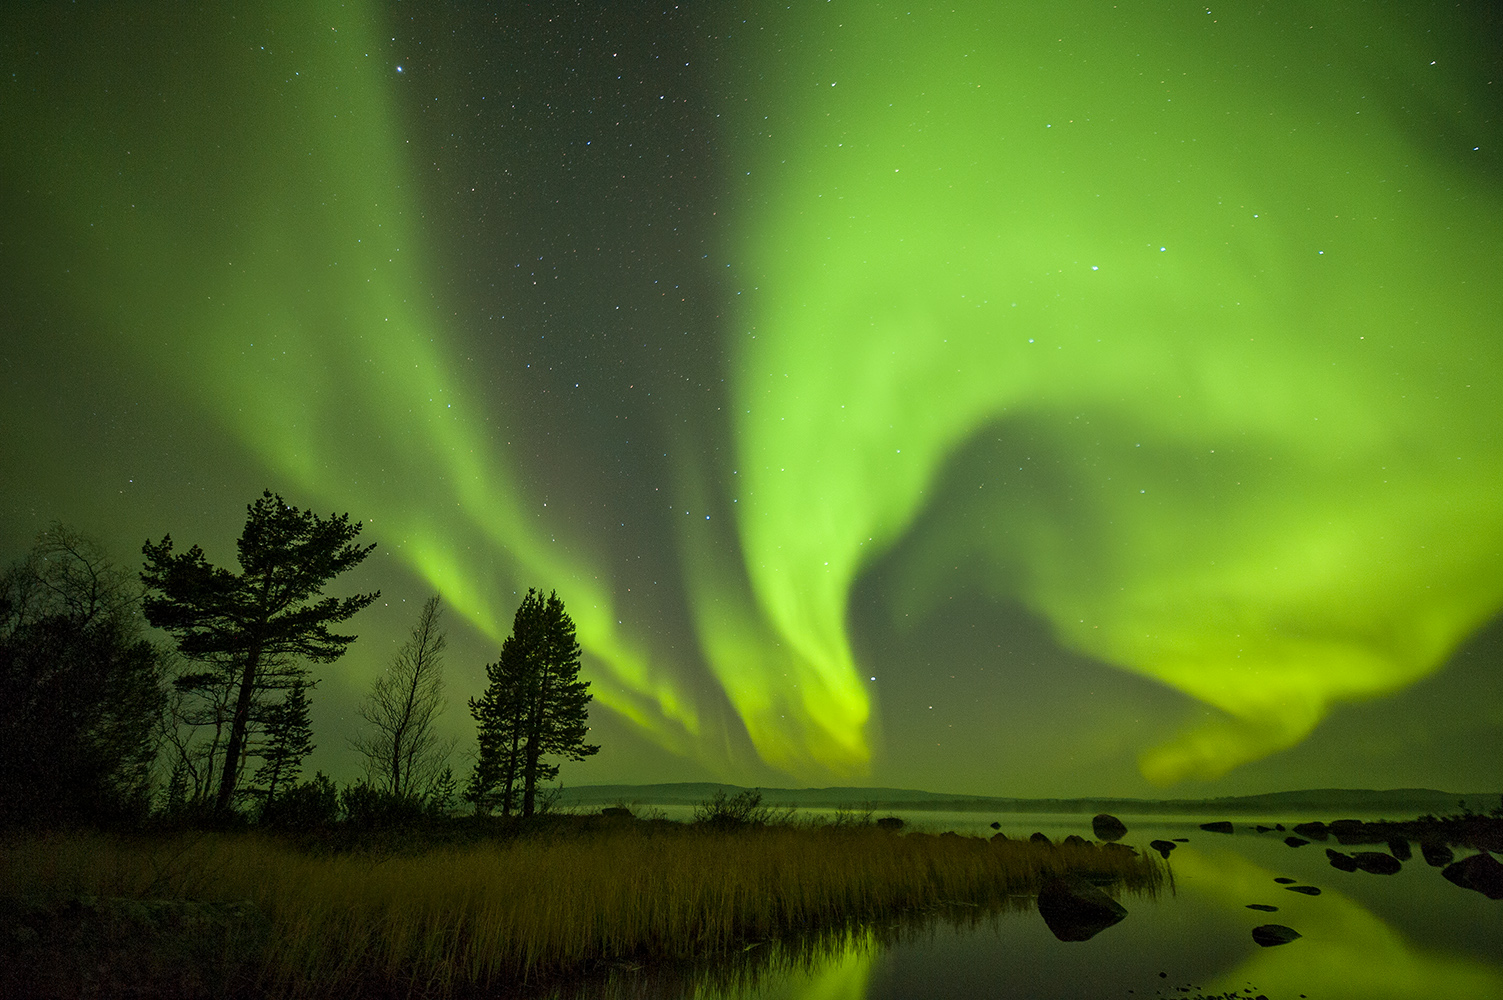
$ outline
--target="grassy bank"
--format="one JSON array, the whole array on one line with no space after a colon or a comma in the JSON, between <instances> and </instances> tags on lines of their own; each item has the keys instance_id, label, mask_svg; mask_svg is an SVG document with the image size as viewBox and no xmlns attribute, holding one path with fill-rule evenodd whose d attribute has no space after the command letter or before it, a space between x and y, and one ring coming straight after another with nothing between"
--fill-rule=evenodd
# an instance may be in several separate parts
<instances>
[{"instance_id":1,"label":"grassy bank","mask_svg":"<svg viewBox=\"0 0 1503 1000\"><path fill-rule=\"evenodd\" d=\"M323 995L339 989L431 995L571 973L605 963L699 960L738 951L751 943L947 903L1000 906L1011 896L1033 894L1047 873L1069 871L1151 892L1161 884L1162 866L1126 851L916 834L898 835L867 826L813 828L778 826L725 830L627 821L552 828L547 835L434 847L420 853L313 852L257 833L196 834L154 839L122 839L86 834L60 834L11 842L5 847L0 895L43 900L87 896L223 901L250 900L271 922L256 989L289 996Z\"/></svg>"}]
</instances>

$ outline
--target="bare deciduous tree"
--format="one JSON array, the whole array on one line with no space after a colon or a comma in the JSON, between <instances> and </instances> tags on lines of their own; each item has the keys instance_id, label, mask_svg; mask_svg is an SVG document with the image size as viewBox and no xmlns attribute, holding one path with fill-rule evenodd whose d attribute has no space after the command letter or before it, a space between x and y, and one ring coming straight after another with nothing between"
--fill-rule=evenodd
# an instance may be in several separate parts
<instances>
[{"instance_id":1,"label":"bare deciduous tree","mask_svg":"<svg viewBox=\"0 0 1503 1000\"><path fill-rule=\"evenodd\" d=\"M370 726L350 742L365 757L372 782L394 796L407 798L427 795L442 778L454 743L441 737L436 724L447 704L443 695L442 652L447 642L440 623L439 597L433 596L426 601L408 640L399 650L387 670L376 679L369 695L356 711Z\"/></svg>"}]
</instances>

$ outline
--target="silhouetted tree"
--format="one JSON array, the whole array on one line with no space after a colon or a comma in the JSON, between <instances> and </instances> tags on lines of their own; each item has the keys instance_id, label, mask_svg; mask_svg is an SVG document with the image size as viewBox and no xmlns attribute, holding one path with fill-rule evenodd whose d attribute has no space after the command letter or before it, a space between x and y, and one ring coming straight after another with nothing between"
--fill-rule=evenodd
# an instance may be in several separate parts
<instances>
[{"instance_id":1,"label":"silhouetted tree","mask_svg":"<svg viewBox=\"0 0 1503 1000\"><path fill-rule=\"evenodd\" d=\"M497 800L508 813L520 782L522 816L529 817L535 812L537 783L557 777L558 765L542 761L544 754L578 760L598 752L600 747L583 743L588 731L587 714L589 683L578 679L581 650L575 636L575 627L555 591L546 598L530 588L516 612L512 634L503 642L500 661L486 667L490 684L480 700L469 704L479 726L480 753L466 795L478 804Z\"/></svg>"},{"instance_id":2,"label":"silhouetted tree","mask_svg":"<svg viewBox=\"0 0 1503 1000\"><path fill-rule=\"evenodd\" d=\"M284 700L269 707L265 713L264 743L258 753L263 762L253 778L261 786L262 798L261 815L266 816L279 791L297 783L303 760L314 748L308 714L307 685L301 678L295 682Z\"/></svg>"},{"instance_id":3,"label":"silhouetted tree","mask_svg":"<svg viewBox=\"0 0 1503 1000\"><path fill-rule=\"evenodd\" d=\"M445 706L442 653L447 641L441 626L439 597L433 596L425 602L407 642L400 648L385 672L375 680L369 695L356 711L371 727L353 737L350 744L366 758L368 771L375 784L391 795L404 799L432 795L444 773L454 743L441 737L436 724Z\"/></svg>"},{"instance_id":4,"label":"silhouetted tree","mask_svg":"<svg viewBox=\"0 0 1503 1000\"><path fill-rule=\"evenodd\" d=\"M0 822L90 822L118 820L142 815L149 804L152 768L166 695L163 687L164 653L141 635L139 583L113 564L97 544L60 524L41 532L29 557L0 574Z\"/></svg>"},{"instance_id":5,"label":"silhouetted tree","mask_svg":"<svg viewBox=\"0 0 1503 1000\"><path fill-rule=\"evenodd\" d=\"M267 491L249 507L246 524L237 544L240 573L210 565L200 546L175 556L170 536L142 547L146 559L141 579L156 596L148 596L143 604L148 621L174 635L183 656L217 668L175 681L181 691L205 693L211 702L223 693L223 746L213 804L215 813L225 813L231 806L245 762L258 693L267 689L271 677L278 686L290 684L287 665L301 658L325 663L336 660L356 637L331 633L330 626L342 623L376 599L378 592L343 599L322 596L323 587L336 575L359 564L374 547L353 544L363 525L349 523L347 513L323 518L287 505L280 496Z\"/></svg>"}]
</instances>

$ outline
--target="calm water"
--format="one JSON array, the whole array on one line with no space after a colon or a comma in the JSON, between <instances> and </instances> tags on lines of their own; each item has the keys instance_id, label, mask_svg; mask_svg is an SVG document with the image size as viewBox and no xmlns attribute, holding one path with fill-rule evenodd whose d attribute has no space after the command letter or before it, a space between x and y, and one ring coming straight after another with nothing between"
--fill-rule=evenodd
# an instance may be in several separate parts
<instances>
[{"instance_id":1,"label":"calm water","mask_svg":"<svg viewBox=\"0 0 1503 1000\"><path fill-rule=\"evenodd\" d=\"M625 977L612 991L622 996L673 996L709 1000L907 1000L911 998L1061 998L1217 997L1227 993L1278 1000L1359 998L1503 1000L1503 903L1452 885L1418 855L1392 877L1330 868L1321 842L1294 849L1283 844L1284 833L1256 834L1256 823L1295 822L1286 817L1236 818L1234 835L1203 832L1198 823L1219 818L1123 816L1130 832L1122 841L1144 850L1151 839L1189 838L1169 858L1173 886L1154 899L1125 894L1126 919L1086 942L1059 942L1032 906L994 914L966 910L920 923L868 928L800 956L765 956L760 971L741 980L654 986ZM1010 837L1041 831L1056 840L1074 832L1091 839L1089 816L1069 815L897 812L915 829L990 835L994 819ZM1251 930L1262 923L1286 924L1304 936L1290 944L1263 949L1252 941ZM1318 897L1287 891L1275 878L1288 877L1323 890ZM1271 913L1246 909L1252 902L1279 907Z\"/></svg>"}]
</instances>

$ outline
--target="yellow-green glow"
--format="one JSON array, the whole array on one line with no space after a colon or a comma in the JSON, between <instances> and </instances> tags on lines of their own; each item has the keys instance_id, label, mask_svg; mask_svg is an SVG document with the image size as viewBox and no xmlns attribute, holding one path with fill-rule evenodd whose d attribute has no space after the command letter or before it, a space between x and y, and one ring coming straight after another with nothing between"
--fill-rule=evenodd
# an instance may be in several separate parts
<instances>
[{"instance_id":1,"label":"yellow-green glow","mask_svg":"<svg viewBox=\"0 0 1503 1000\"><path fill-rule=\"evenodd\" d=\"M917 619L942 575L964 564L992 597L1020 601L1050 623L1060 645L1199 698L1211 720L1142 755L1142 772L1156 782L1212 777L1300 742L1336 703L1393 693L1432 672L1467 634L1503 606L1503 294L1503 198L1464 138L1486 121L1451 61L1470 41L1365 19L1229 11L968 1L931 10L855 4L765 5L721 33L716 193L728 226L722 328L682 332L695 351L723 344L728 447L665 458L661 497L696 512L673 528L608 495L600 524L574 524L547 507L505 427L513 407L465 345L502 332L458 328L435 261L445 234L425 224L426 165L408 134L378 13L364 2L248 6L240 20L16 15L17 37L46 34L50 68L5 85L0 160L27 220L38 299L101 339L125 377L208 421L267 468L274 487L350 513L487 637L505 635L519 586L558 588L576 622L596 697L654 741L728 776L744 776L745 733L761 760L801 779L864 775L883 751L877 684L859 662L846 626L851 589L884 557L895 596ZM678 576L642 600L630 545L653 555L675 540ZM497 131L486 169L538 153ZM642 437L708 434L678 412ZM1416 124L1403 102L1416 93L1451 116ZM568 429L547 444L559 467L575 461Z\"/></svg>"},{"instance_id":2,"label":"yellow-green glow","mask_svg":"<svg viewBox=\"0 0 1503 1000\"><path fill-rule=\"evenodd\" d=\"M816 730L821 762L859 770L869 751L863 732L871 711L845 632L847 596L860 571L912 526L961 446L1024 425L1060 490L1045 501L994 481L971 485L974 519L957 521L932 560L984 559L997 592L1017 596L1048 619L1064 645L1176 687L1225 713L1141 757L1149 779L1209 778L1300 741L1336 702L1390 693L1425 675L1503 599L1503 452L1496 431L1503 410L1498 191L1455 150L1416 149L1393 108L1369 100L1365 65L1298 56L1302 45L1250 15L1186 8L1151 18L1101 7L1065 18L1049 6L973 3L937 10L799 11L766 54L768 82L740 125L753 154L744 242L758 290L743 312L734 408L743 490L738 519L753 593L792 657L767 657L760 685L745 679L747 655L735 653L749 718L786 671L798 681L783 739ZM1437 73L1433 97L1460 102Z\"/></svg>"},{"instance_id":3,"label":"yellow-green glow","mask_svg":"<svg viewBox=\"0 0 1503 1000\"><path fill-rule=\"evenodd\" d=\"M1247 962L1203 987L1209 995L1236 991L1251 983L1270 996L1305 994L1339 1000L1404 1000L1420 996L1479 997L1503 995L1503 975L1494 967L1465 956L1444 954L1406 944L1402 935L1357 902L1327 887L1317 899L1278 892L1279 913L1273 919L1298 931L1303 938L1287 946L1256 949ZM1242 911L1248 900L1268 899L1275 873L1262 869L1233 851L1204 851L1192 849L1177 850L1172 858L1183 892L1208 895L1225 907Z\"/></svg>"}]
</instances>

